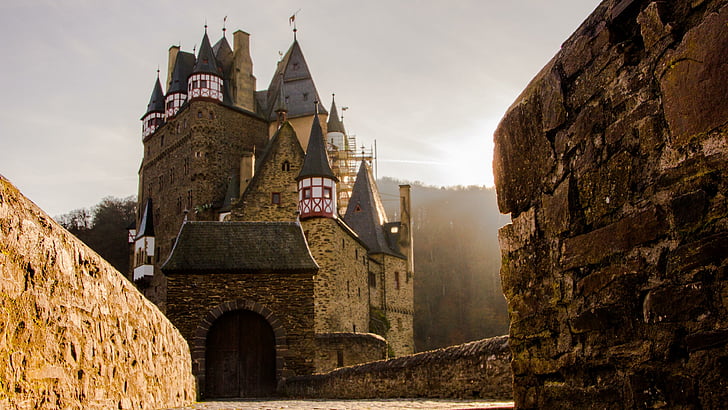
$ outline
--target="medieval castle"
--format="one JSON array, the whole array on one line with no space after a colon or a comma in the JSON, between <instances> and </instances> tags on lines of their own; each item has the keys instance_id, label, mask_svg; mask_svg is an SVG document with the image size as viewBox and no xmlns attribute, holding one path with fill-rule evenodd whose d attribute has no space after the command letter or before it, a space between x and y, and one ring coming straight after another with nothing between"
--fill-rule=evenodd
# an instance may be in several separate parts
<instances>
[{"instance_id":1,"label":"medieval castle","mask_svg":"<svg viewBox=\"0 0 728 410\"><path fill-rule=\"evenodd\" d=\"M267 90L256 91L247 32L235 31L232 48L225 35L212 46L206 28L197 55L170 47L166 94L158 77L142 121L144 154L139 171L139 214L129 242L133 242L133 280L179 329L190 345L193 369L202 397L250 396L273 392L281 379L413 352L413 255L409 186L400 186L400 222L388 222L371 168L371 155L354 152L357 143L346 132L333 98L329 113L317 103L321 100L297 39L280 61Z\"/></svg>"}]
</instances>

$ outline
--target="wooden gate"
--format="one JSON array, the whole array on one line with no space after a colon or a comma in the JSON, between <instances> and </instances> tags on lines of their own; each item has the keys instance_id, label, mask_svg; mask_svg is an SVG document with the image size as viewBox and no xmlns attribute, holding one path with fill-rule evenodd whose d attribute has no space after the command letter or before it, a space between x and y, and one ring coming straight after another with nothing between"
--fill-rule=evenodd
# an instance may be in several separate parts
<instances>
[{"instance_id":1,"label":"wooden gate","mask_svg":"<svg viewBox=\"0 0 728 410\"><path fill-rule=\"evenodd\" d=\"M208 333L206 344L206 369L205 398L244 397L264 397L273 394L276 388L276 359L275 338L273 330L264 318L256 313L244 310L238 310L223 314L213 324Z\"/></svg>"}]
</instances>

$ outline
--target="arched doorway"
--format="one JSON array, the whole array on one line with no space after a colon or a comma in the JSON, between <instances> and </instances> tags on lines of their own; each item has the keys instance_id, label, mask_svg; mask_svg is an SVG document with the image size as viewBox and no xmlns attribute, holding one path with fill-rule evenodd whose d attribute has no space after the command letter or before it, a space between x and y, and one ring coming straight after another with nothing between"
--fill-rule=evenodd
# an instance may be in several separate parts
<instances>
[{"instance_id":1,"label":"arched doorway","mask_svg":"<svg viewBox=\"0 0 728 410\"><path fill-rule=\"evenodd\" d=\"M205 396L209 398L240 397L262 397L272 395L276 389L276 354L275 335L272 327L260 314L247 310L237 310L223 313L211 326L206 339Z\"/></svg>"}]
</instances>

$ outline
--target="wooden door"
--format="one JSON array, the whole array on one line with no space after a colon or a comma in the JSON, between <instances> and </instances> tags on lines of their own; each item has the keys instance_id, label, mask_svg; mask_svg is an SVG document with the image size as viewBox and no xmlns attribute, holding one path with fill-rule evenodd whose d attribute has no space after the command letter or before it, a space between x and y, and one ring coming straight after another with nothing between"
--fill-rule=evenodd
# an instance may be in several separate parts
<instances>
[{"instance_id":1,"label":"wooden door","mask_svg":"<svg viewBox=\"0 0 728 410\"><path fill-rule=\"evenodd\" d=\"M206 376L205 397L262 397L269 396L275 392L276 384L275 336L271 327L263 317L254 312L241 310L227 313L218 318L209 330L206 345Z\"/></svg>"}]
</instances>

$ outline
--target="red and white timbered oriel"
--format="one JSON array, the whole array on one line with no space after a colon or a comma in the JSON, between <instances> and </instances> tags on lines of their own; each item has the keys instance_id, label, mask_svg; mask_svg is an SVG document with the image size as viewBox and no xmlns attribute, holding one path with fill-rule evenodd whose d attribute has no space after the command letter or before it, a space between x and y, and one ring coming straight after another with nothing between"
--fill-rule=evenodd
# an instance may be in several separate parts
<instances>
[{"instance_id":1,"label":"red and white timbered oriel","mask_svg":"<svg viewBox=\"0 0 728 410\"><path fill-rule=\"evenodd\" d=\"M191 99L194 98L207 98L219 101L223 101L223 79L215 75L204 73L198 73L190 75L188 82L188 93Z\"/></svg>"},{"instance_id":2,"label":"red and white timbered oriel","mask_svg":"<svg viewBox=\"0 0 728 410\"><path fill-rule=\"evenodd\" d=\"M170 93L166 98L166 108L165 115L166 113L166 118L170 118L175 116L179 110L186 100L187 97L186 94L180 93Z\"/></svg>"},{"instance_id":3,"label":"red and white timbered oriel","mask_svg":"<svg viewBox=\"0 0 728 410\"><path fill-rule=\"evenodd\" d=\"M151 112L146 115L142 120L142 133L144 138L156 131L157 127L158 128L165 123L165 118L164 113L156 112Z\"/></svg>"},{"instance_id":4,"label":"red and white timbered oriel","mask_svg":"<svg viewBox=\"0 0 728 410\"><path fill-rule=\"evenodd\" d=\"M302 218L315 216L328 217L334 217L336 208L336 181L325 177L309 177L298 180L299 206L300 215Z\"/></svg>"}]
</instances>

